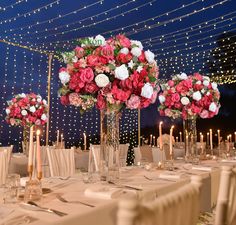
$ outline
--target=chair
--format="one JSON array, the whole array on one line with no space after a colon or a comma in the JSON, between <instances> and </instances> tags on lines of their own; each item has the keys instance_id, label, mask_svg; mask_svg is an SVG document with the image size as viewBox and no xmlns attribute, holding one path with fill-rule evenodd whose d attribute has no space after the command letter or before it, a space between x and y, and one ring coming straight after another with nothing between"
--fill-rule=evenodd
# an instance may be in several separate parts
<instances>
[{"instance_id":1,"label":"chair","mask_svg":"<svg viewBox=\"0 0 236 225\"><path fill-rule=\"evenodd\" d=\"M140 164L142 162L153 162L152 149L152 147L147 145L146 145L139 147L135 147L134 150L135 159L134 161L136 165Z\"/></svg>"},{"instance_id":2,"label":"chair","mask_svg":"<svg viewBox=\"0 0 236 225\"><path fill-rule=\"evenodd\" d=\"M0 185L4 184L6 179L7 174L8 174L10 162L12 150L13 149L13 145L5 147L0 147Z\"/></svg>"},{"instance_id":3,"label":"chair","mask_svg":"<svg viewBox=\"0 0 236 225\"><path fill-rule=\"evenodd\" d=\"M162 161L166 159L165 156L164 152L162 152L159 148L155 147L152 147L152 150L153 162L157 163Z\"/></svg>"},{"instance_id":4,"label":"chair","mask_svg":"<svg viewBox=\"0 0 236 225\"><path fill-rule=\"evenodd\" d=\"M196 225L198 220L200 200L200 189L202 181L200 176L193 176L191 179L191 183L187 184L172 192L163 196L162 196L151 202L144 203L140 203L137 199L131 198L127 198L119 202L117 217L117 225Z\"/></svg>"},{"instance_id":5,"label":"chair","mask_svg":"<svg viewBox=\"0 0 236 225\"><path fill-rule=\"evenodd\" d=\"M216 208L215 220L214 225L235 225L236 223L236 203L235 199L236 193L236 168L234 168L230 166L224 166L222 167L221 176L219 190Z\"/></svg>"},{"instance_id":6,"label":"chair","mask_svg":"<svg viewBox=\"0 0 236 225\"><path fill-rule=\"evenodd\" d=\"M47 148L47 153L50 171L51 176L70 176L74 174L75 172L75 166L74 149L53 149Z\"/></svg>"},{"instance_id":7,"label":"chair","mask_svg":"<svg viewBox=\"0 0 236 225\"><path fill-rule=\"evenodd\" d=\"M170 145L168 144L164 144L163 147L164 153L165 151L165 156L166 160L171 160L170 149ZM173 153L174 155L174 152Z\"/></svg>"},{"instance_id":8,"label":"chair","mask_svg":"<svg viewBox=\"0 0 236 225\"><path fill-rule=\"evenodd\" d=\"M129 147L129 144L120 144L119 147L119 154L120 166L122 167L126 166L127 156L128 151Z\"/></svg>"}]
</instances>

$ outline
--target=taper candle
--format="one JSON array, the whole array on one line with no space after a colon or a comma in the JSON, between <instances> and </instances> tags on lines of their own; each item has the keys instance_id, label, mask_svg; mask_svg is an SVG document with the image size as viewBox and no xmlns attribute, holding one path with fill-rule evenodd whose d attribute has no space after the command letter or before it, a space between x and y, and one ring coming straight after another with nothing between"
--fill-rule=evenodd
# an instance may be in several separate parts
<instances>
[{"instance_id":1,"label":"taper candle","mask_svg":"<svg viewBox=\"0 0 236 225\"><path fill-rule=\"evenodd\" d=\"M210 129L210 149L213 150L213 140L212 137L213 139L212 134L212 129Z\"/></svg>"},{"instance_id":2,"label":"taper candle","mask_svg":"<svg viewBox=\"0 0 236 225\"><path fill-rule=\"evenodd\" d=\"M57 140L56 145L59 146L59 134L60 136L59 132L60 133L58 129L57 132Z\"/></svg>"},{"instance_id":3,"label":"taper candle","mask_svg":"<svg viewBox=\"0 0 236 225\"><path fill-rule=\"evenodd\" d=\"M159 124L159 143L160 141L159 146L162 151L163 147L162 134L162 125L163 123L162 120Z\"/></svg>"},{"instance_id":4,"label":"taper candle","mask_svg":"<svg viewBox=\"0 0 236 225\"><path fill-rule=\"evenodd\" d=\"M179 132L180 138L180 142L182 142L182 132Z\"/></svg>"},{"instance_id":5,"label":"taper candle","mask_svg":"<svg viewBox=\"0 0 236 225\"><path fill-rule=\"evenodd\" d=\"M33 140L34 136L33 131L34 133L34 126L31 126L30 129L30 133L29 144L29 148L28 163L28 170L30 177L32 176L33 168L33 157L34 145Z\"/></svg>"},{"instance_id":6,"label":"taper candle","mask_svg":"<svg viewBox=\"0 0 236 225\"><path fill-rule=\"evenodd\" d=\"M41 157L40 142L40 130L37 130L36 135L36 143L37 149L36 147L37 155L37 174L38 174L37 176L39 180L42 178L42 166Z\"/></svg>"},{"instance_id":7,"label":"taper candle","mask_svg":"<svg viewBox=\"0 0 236 225\"><path fill-rule=\"evenodd\" d=\"M170 133L170 154L172 158L173 156L173 132L174 126L171 126Z\"/></svg>"},{"instance_id":8,"label":"taper candle","mask_svg":"<svg viewBox=\"0 0 236 225\"><path fill-rule=\"evenodd\" d=\"M84 137L84 150L88 149L87 148L86 137L86 133L83 133Z\"/></svg>"},{"instance_id":9,"label":"taper candle","mask_svg":"<svg viewBox=\"0 0 236 225\"><path fill-rule=\"evenodd\" d=\"M220 146L220 130L217 130L218 140L218 146Z\"/></svg>"},{"instance_id":10,"label":"taper candle","mask_svg":"<svg viewBox=\"0 0 236 225\"><path fill-rule=\"evenodd\" d=\"M63 148L63 134L61 134L61 148Z\"/></svg>"},{"instance_id":11,"label":"taper candle","mask_svg":"<svg viewBox=\"0 0 236 225\"><path fill-rule=\"evenodd\" d=\"M150 147L152 144L152 133L150 136Z\"/></svg>"}]
</instances>

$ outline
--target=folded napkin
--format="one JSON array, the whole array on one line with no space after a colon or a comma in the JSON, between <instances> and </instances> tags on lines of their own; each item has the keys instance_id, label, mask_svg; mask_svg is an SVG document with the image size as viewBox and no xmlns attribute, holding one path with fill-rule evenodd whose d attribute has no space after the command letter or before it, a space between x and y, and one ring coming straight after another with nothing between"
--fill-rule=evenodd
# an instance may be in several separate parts
<instances>
[{"instance_id":1,"label":"folded napkin","mask_svg":"<svg viewBox=\"0 0 236 225\"><path fill-rule=\"evenodd\" d=\"M222 159L221 162L234 163L236 163L236 160L230 159L232 160L228 159Z\"/></svg>"},{"instance_id":2,"label":"folded napkin","mask_svg":"<svg viewBox=\"0 0 236 225\"><path fill-rule=\"evenodd\" d=\"M20 185L23 187L25 187L27 181L29 181L29 177L24 177L20 178Z\"/></svg>"},{"instance_id":3,"label":"folded napkin","mask_svg":"<svg viewBox=\"0 0 236 225\"><path fill-rule=\"evenodd\" d=\"M119 197L123 192L123 190L122 189L106 187L93 187L91 188L87 188L84 193L86 195L84 196L90 197L102 199L111 199Z\"/></svg>"},{"instance_id":4,"label":"folded napkin","mask_svg":"<svg viewBox=\"0 0 236 225\"><path fill-rule=\"evenodd\" d=\"M181 177L181 175L180 174L170 173L161 173L159 176L159 178L170 179L180 179Z\"/></svg>"},{"instance_id":5,"label":"folded napkin","mask_svg":"<svg viewBox=\"0 0 236 225\"><path fill-rule=\"evenodd\" d=\"M192 170L196 170L207 171L212 171L212 167L204 166L192 166Z\"/></svg>"}]
</instances>

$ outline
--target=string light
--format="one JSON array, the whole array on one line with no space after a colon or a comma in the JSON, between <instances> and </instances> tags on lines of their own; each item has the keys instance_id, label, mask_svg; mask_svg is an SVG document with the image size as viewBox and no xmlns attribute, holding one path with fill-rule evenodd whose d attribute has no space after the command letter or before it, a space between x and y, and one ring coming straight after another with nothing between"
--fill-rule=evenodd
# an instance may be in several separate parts
<instances>
[{"instance_id":1,"label":"string light","mask_svg":"<svg viewBox=\"0 0 236 225\"><path fill-rule=\"evenodd\" d=\"M56 4L59 4L60 0L57 0L51 3L38 8L26 13L22 14L17 14L17 16L9 18L9 19L4 20L0 21L0 24L9 23L13 21L15 21L20 18L22 17L27 18L25 17L30 16L38 13L42 11L42 10L46 10L50 7L51 7Z\"/></svg>"},{"instance_id":2,"label":"string light","mask_svg":"<svg viewBox=\"0 0 236 225\"><path fill-rule=\"evenodd\" d=\"M23 2L27 2L29 0L18 0L18 1L10 5L2 7L0 7L0 13L1 11L5 11L9 8L12 8L13 9L15 5L18 5Z\"/></svg>"}]
</instances>

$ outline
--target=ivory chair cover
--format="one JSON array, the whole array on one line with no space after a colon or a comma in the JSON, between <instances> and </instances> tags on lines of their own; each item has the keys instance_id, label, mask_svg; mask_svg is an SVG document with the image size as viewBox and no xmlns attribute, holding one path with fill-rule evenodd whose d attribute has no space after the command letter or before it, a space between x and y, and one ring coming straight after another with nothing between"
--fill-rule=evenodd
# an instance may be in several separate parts
<instances>
[{"instance_id":1,"label":"ivory chair cover","mask_svg":"<svg viewBox=\"0 0 236 225\"><path fill-rule=\"evenodd\" d=\"M121 167L125 167L126 166L127 156L128 151L129 147L129 144L120 144L119 147L119 152L120 150L119 154L120 164Z\"/></svg>"},{"instance_id":2,"label":"ivory chair cover","mask_svg":"<svg viewBox=\"0 0 236 225\"><path fill-rule=\"evenodd\" d=\"M217 202L216 208L216 212L214 225L235 225L236 223L236 203L235 199L236 193L236 168L234 168L230 166L223 166L222 169L221 175L220 184Z\"/></svg>"},{"instance_id":3,"label":"ivory chair cover","mask_svg":"<svg viewBox=\"0 0 236 225\"><path fill-rule=\"evenodd\" d=\"M13 145L5 147L0 147L0 185L5 183L6 177L8 173L9 169L10 162L13 146Z\"/></svg>"},{"instance_id":4,"label":"ivory chair cover","mask_svg":"<svg viewBox=\"0 0 236 225\"><path fill-rule=\"evenodd\" d=\"M142 162L153 162L152 147L147 145L146 145L139 147L135 147L134 149L134 153L135 157L134 161L136 165L140 164Z\"/></svg>"},{"instance_id":5,"label":"ivory chair cover","mask_svg":"<svg viewBox=\"0 0 236 225\"><path fill-rule=\"evenodd\" d=\"M70 176L74 174L75 172L75 166L74 149L53 149L47 148L47 153L50 171L51 176Z\"/></svg>"},{"instance_id":6,"label":"ivory chair cover","mask_svg":"<svg viewBox=\"0 0 236 225\"><path fill-rule=\"evenodd\" d=\"M192 176L191 183L187 184L172 192L163 196L162 196L151 202L143 203L138 202L138 200L133 198L129 199L127 198L119 202L119 206L117 216L117 225L181 225L196 225L198 220L199 211L201 179L201 176Z\"/></svg>"},{"instance_id":7,"label":"ivory chair cover","mask_svg":"<svg viewBox=\"0 0 236 225\"><path fill-rule=\"evenodd\" d=\"M165 161L166 160L165 153L160 150L160 149L156 147L152 147L152 150L153 162L157 163L163 161Z\"/></svg>"}]
</instances>

